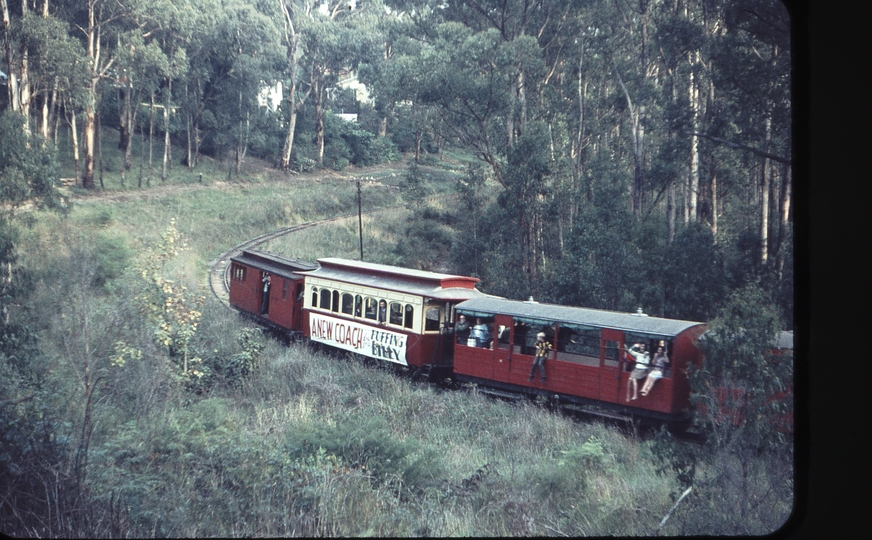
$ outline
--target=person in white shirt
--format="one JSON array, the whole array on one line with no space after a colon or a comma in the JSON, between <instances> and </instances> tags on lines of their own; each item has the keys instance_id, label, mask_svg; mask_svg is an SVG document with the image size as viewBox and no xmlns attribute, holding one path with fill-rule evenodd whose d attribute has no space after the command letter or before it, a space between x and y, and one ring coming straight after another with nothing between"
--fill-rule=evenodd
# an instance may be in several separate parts
<instances>
[{"instance_id":1,"label":"person in white shirt","mask_svg":"<svg viewBox=\"0 0 872 540\"><path fill-rule=\"evenodd\" d=\"M635 369L631 372L627 388L627 396L626 401L635 400L638 398L638 380L645 378L648 372L648 368L650 363L650 356L646 349L645 344L637 343L625 351L635 359ZM632 399L629 395L632 388Z\"/></svg>"}]
</instances>

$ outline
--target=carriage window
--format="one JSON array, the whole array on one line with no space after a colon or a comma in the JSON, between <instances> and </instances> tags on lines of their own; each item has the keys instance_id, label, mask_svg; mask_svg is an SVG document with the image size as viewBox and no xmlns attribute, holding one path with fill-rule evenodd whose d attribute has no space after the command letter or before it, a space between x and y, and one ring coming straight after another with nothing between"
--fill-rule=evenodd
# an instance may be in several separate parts
<instances>
[{"instance_id":1,"label":"carriage window","mask_svg":"<svg viewBox=\"0 0 872 540\"><path fill-rule=\"evenodd\" d=\"M244 282L245 280L246 268L240 265L234 264L232 268L232 278L235 280Z\"/></svg>"},{"instance_id":2,"label":"carriage window","mask_svg":"<svg viewBox=\"0 0 872 540\"><path fill-rule=\"evenodd\" d=\"M498 325L496 332L496 339L494 342L498 348L503 349L508 349L510 345L509 341L510 333L510 327L503 325Z\"/></svg>"},{"instance_id":3,"label":"carriage window","mask_svg":"<svg viewBox=\"0 0 872 540\"><path fill-rule=\"evenodd\" d=\"M345 314L349 314L349 315L353 313L353 296L348 293L343 293L342 296L341 308L341 312Z\"/></svg>"},{"instance_id":4,"label":"carriage window","mask_svg":"<svg viewBox=\"0 0 872 540\"><path fill-rule=\"evenodd\" d=\"M414 309L412 305L407 304L405 307L405 311L403 327L407 328L413 328L414 313Z\"/></svg>"},{"instance_id":5,"label":"carriage window","mask_svg":"<svg viewBox=\"0 0 872 540\"><path fill-rule=\"evenodd\" d=\"M334 290L333 292L332 290L332 311L337 312L339 311L339 296L340 298L339 292Z\"/></svg>"},{"instance_id":6,"label":"carriage window","mask_svg":"<svg viewBox=\"0 0 872 540\"><path fill-rule=\"evenodd\" d=\"M619 367L619 343L611 340L604 340L604 348L605 346L604 354L603 365L609 367Z\"/></svg>"},{"instance_id":7,"label":"carriage window","mask_svg":"<svg viewBox=\"0 0 872 540\"><path fill-rule=\"evenodd\" d=\"M282 300L286 300L288 295L289 283L288 281L283 279L282 296Z\"/></svg>"},{"instance_id":8,"label":"carriage window","mask_svg":"<svg viewBox=\"0 0 872 540\"><path fill-rule=\"evenodd\" d=\"M437 307L426 308L425 314L424 331L438 331L440 328L441 310Z\"/></svg>"},{"instance_id":9,"label":"carriage window","mask_svg":"<svg viewBox=\"0 0 872 540\"><path fill-rule=\"evenodd\" d=\"M633 344L639 343L645 345L646 350L652 357L658 340L654 339L649 335L639 334L629 332L625 332L624 337L624 344L626 348L630 348Z\"/></svg>"},{"instance_id":10,"label":"carriage window","mask_svg":"<svg viewBox=\"0 0 872 540\"><path fill-rule=\"evenodd\" d=\"M494 335L494 318L489 316L482 317L468 317L471 321L469 340L467 345L483 348L491 348Z\"/></svg>"},{"instance_id":11,"label":"carriage window","mask_svg":"<svg viewBox=\"0 0 872 540\"><path fill-rule=\"evenodd\" d=\"M402 325L403 320L402 313L402 306L400 303L392 302L390 305L389 323L397 325Z\"/></svg>"},{"instance_id":12,"label":"carriage window","mask_svg":"<svg viewBox=\"0 0 872 540\"><path fill-rule=\"evenodd\" d=\"M329 310L331 306L331 291L325 288L320 290L320 308Z\"/></svg>"},{"instance_id":13,"label":"carriage window","mask_svg":"<svg viewBox=\"0 0 872 540\"><path fill-rule=\"evenodd\" d=\"M571 325L561 325L558 329L557 352L557 359L567 361L575 362L595 367L599 366L600 340L600 329Z\"/></svg>"},{"instance_id":14,"label":"carriage window","mask_svg":"<svg viewBox=\"0 0 872 540\"><path fill-rule=\"evenodd\" d=\"M363 300L361 295L356 295L355 298L354 317L358 317L362 316L362 306Z\"/></svg>"},{"instance_id":15,"label":"carriage window","mask_svg":"<svg viewBox=\"0 0 872 540\"><path fill-rule=\"evenodd\" d=\"M530 319L522 319L516 318L515 322L513 346L515 353L529 355L535 355L536 337L539 332L544 332L546 336L545 341L553 344L554 334L554 327L549 321Z\"/></svg>"},{"instance_id":16,"label":"carriage window","mask_svg":"<svg viewBox=\"0 0 872 540\"><path fill-rule=\"evenodd\" d=\"M318 293L317 288L313 287L312 290L312 294L311 307L314 307L313 308L318 306Z\"/></svg>"},{"instance_id":17,"label":"carriage window","mask_svg":"<svg viewBox=\"0 0 872 540\"><path fill-rule=\"evenodd\" d=\"M377 308L378 302L375 298L367 297L365 307L365 318L369 319L376 320L377 316Z\"/></svg>"}]
</instances>

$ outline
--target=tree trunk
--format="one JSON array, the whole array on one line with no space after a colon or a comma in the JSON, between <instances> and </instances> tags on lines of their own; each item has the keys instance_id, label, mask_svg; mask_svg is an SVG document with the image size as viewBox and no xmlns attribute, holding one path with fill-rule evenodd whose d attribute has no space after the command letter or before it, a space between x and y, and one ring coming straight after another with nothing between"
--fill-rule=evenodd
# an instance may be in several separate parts
<instances>
[{"instance_id":1,"label":"tree trunk","mask_svg":"<svg viewBox=\"0 0 872 540\"><path fill-rule=\"evenodd\" d=\"M73 148L75 178L75 182L78 186L79 176L79 172L80 158L78 137L76 115L75 111L70 103L71 118L70 122L71 126L71 133Z\"/></svg>"},{"instance_id":2,"label":"tree trunk","mask_svg":"<svg viewBox=\"0 0 872 540\"><path fill-rule=\"evenodd\" d=\"M148 149L147 175L146 178L146 186L150 188L153 166L153 143L154 121L155 102L154 101L154 94L152 91L150 98L149 132Z\"/></svg>"},{"instance_id":3,"label":"tree trunk","mask_svg":"<svg viewBox=\"0 0 872 540\"><path fill-rule=\"evenodd\" d=\"M172 80L170 79L168 84L168 88L164 108L164 151L162 161L161 181L165 182L168 176L169 163L171 159L170 140L170 118L172 90Z\"/></svg>"},{"instance_id":4,"label":"tree trunk","mask_svg":"<svg viewBox=\"0 0 872 540\"><path fill-rule=\"evenodd\" d=\"M313 95L316 120L316 125L315 129L316 133L317 162L319 166L323 166L324 146L324 135L323 86L323 81L319 78L314 81Z\"/></svg>"},{"instance_id":5,"label":"tree trunk","mask_svg":"<svg viewBox=\"0 0 872 540\"><path fill-rule=\"evenodd\" d=\"M96 146L96 113L93 103L85 109L84 116L84 147L85 153L82 174L82 187L86 189L95 189L96 185L94 181Z\"/></svg>"},{"instance_id":6,"label":"tree trunk","mask_svg":"<svg viewBox=\"0 0 872 540\"><path fill-rule=\"evenodd\" d=\"M632 199L632 208L635 221L641 220L642 212L642 190L644 186L644 129L643 125L644 107L634 105L628 90L625 85L620 75L617 65L613 63L618 80L627 102L628 108L631 118L631 126L633 149L634 173Z\"/></svg>"},{"instance_id":7,"label":"tree trunk","mask_svg":"<svg viewBox=\"0 0 872 540\"><path fill-rule=\"evenodd\" d=\"M783 271L785 257L783 248L781 249L789 224L791 203L792 177L790 165L785 165L782 182L781 205L781 214L780 218L779 231L777 257L777 274L779 279L781 279Z\"/></svg>"},{"instance_id":8,"label":"tree trunk","mask_svg":"<svg viewBox=\"0 0 872 540\"><path fill-rule=\"evenodd\" d=\"M675 233L675 219L676 215L675 200L675 182L669 180L669 184L667 188L667 214L668 236L668 243L672 243Z\"/></svg>"},{"instance_id":9,"label":"tree trunk","mask_svg":"<svg viewBox=\"0 0 872 540\"><path fill-rule=\"evenodd\" d=\"M584 43L580 38L580 55L579 59L577 88L579 108L578 115L579 122L576 139L575 172L578 182L584 182L584 146L585 110L585 98L587 87L587 82L584 76L583 66L584 54ZM588 202L591 197L588 196Z\"/></svg>"},{"instance_id":10,"label":"tree trunk","mask_svg":"<svg viewBox=\"0 0 872 540\"><path fill-rule=\"evenodd\" d=\"M762 264L766 265L768 261L769 239L769 202L771 175L770 160L764 157L762 161L761 174L761 191L760 210L761 214L760 229L761 246L760 259ZM765 121L765 131L766 135L765 144L765 152L769 151L771 140L771 115L767 114Z\"/></svg>"},{"instance_id":11,"label":"tree trunk","mask_svg":"<svg viewBox=\"0 0 872 540\"><path fill-rule=\"evenodd\" d=\"M96 117L97 164L98 175L101 189L105 189L103 181L103 172L102 141L101 119L101 115L98 113Z\"/></svg>"},{"instance_id":12,"label":"tree trunk","mask_svg":"<svg viewBox=\"0 0 872 540\"><path fill-rule=\"evenodd\" d=\"M86 34L87 40L87 55L89 62L89 77L86 89L87 94L86 99L84 125L84 145L85 155L82 176L82 186L87 189L92 189L96 187L94 181L95 157L96 108L98 103L97 85L100 75L100 46L99 27L96 23L96 4L95 0L90 0L88 4L89 20Z\"/></svg>"},{"instance_id":13,"label":"tree trunk","mask_svg":"<svg viewBox=\"0 0 872 540\"><path fill-rule=\"evenodd\" d=\"M718 205L717 182L717 174L713 167L711 182L711 215L712 233L715 241L717 244L718 222Z\"/></svg>"},{"instance_id":14,"label":"tree trunk","mask_svg":"<svg viewBox=\"0 0 872 540\"><path fill-rule=\"evenodd\" d=\"M691 109L693 134L691 136L691 143L689 173L688 178L688 210L685 217L685 221L697 221L698 203L700 184L700 179L699 164L700 160L699 151L699 138L695 135L699 130L700 115L699 104L699 92L692 70L689 79L689 104ZM695 62L691 59L691 67Z\"/></svg>"},{"instance_id":15,"label":"tree trunk","mask_svg":"<svg viewBox=\"0 0 872 540\"><path fill-rule=\"evenodd\" d=\"M55 77L51 94L51 99L49 109L49 114L46 131L46 137L54 140L56 147L57 140L58 118L59 102L60 98L59 89L59 78Z\"/></svg>"},{"instance_id":16,"label":"tree trunk","mask_svg":"<svg viewBox=\"0 0 872 540\"><path fill-rule=\"evenodd\" d=\"M289 81L288 95L289 111L289 124L281 160L281 169L287 172L290 168L291 156L293 148L296 120L299 109L296 102L297 80L296 74L297 62L296 55L298 44L298 39L293 22L292 15L285 1L286 0L280 0L280 4L284 17L284 28L285 40L287 48L287 53Z\"/></svg>"},{"instance_id":17,"label":"tree trunk","mask_svg":"<svg viewBox=\"0 0 872 540\"><path fill-rule=\"evenodd\" d=\"M186 153L186 164L189 171L193 169L192 134L192 120L191 116L190 111L186 111L185 114L186 143L187 144Z\"/></svg>"}]
</instances>

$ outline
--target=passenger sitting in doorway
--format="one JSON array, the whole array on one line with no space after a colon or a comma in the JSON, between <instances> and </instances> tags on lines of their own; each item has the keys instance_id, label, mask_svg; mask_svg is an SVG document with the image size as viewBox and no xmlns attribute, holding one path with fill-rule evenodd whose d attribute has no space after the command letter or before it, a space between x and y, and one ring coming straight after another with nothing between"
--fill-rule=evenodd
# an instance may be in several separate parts
<instances>
[{"instance_id":1,"label":"passenger sitting in doorway","mask_svg":"<svg viewBox=\"0 0 872 540\"><path fill-rule=\"evenodd\" d=\"M641 396L647 396L657 379L662 378L669 361L668 357L665 351L665 347L661 344L658 348L653 359L653 369L648 375L641 390Z\"/></svg>"},{"instance_id":2,"label":"passenger sitting in doorway","mask_svg":"<svg viewBox=\"0 0 872 540\"><path fill-rule=\"evenodd\" d=\"M645 378L647 374L650 361L650 356L646 349L645 344L637 343L625 351L634 358L636 363L634 371L630 375L627 388L627 396L626 401L635 400L638 398L638 380ZM633 396L630 398L630 393L631 387Z\"/></svg>"},{"instance_id":3,"label":"passenger sitting in doorway","mask_svg":"<svg viewBox=\"0 0 872 540\"><path fill-rule=\"evenodd\" d=\"M472 329L470 336L475 340L475 347L488 348L488 344L490 340L490 332L487 326L483 324L481 318L476 318L476 325Z\"/></svg>"},{"instance_id":4,"label":"passenger sitting in doorway","mask_svg":"<svg viewBox=\"0 0 872 540\"><path fill-rule=\"evenodd\" d=\"M552 349L551 343L545 340L546 334L540 331L537 335L537 339L535 344L536 352L534 360L528 380L528 382L532 380L537 369L537 368L541 369L541 383L546 383L545 364L546 360Z\"/></svg>"}]
</instances>

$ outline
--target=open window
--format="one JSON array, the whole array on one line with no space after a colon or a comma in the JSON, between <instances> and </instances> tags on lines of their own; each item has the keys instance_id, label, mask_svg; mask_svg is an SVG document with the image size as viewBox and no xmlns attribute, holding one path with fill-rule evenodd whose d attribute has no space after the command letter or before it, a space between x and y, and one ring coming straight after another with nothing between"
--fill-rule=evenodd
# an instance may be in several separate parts
<instances>
[{"instance_id":1,"label":"open window","mask_svg":"<svg viewBox=\"0 0 872 540\"><path fill-rule=\"evenodd\" d=\"M389 323L395 325L402 326L403 322L403 308L401 303L395 302L391 302L389 308Z\"/></svg>"},{"instance_id":2,"label":"open window","mask_svg":"<svg viewBox=\"0 0 872 540\"><path fill-rule=\"evenodd\" d=\"M576 325L562 324L558 326L557 341L557 359L595 367L599 366L600 338L600 332L598 328Z\"/></svg>"},{"instance_id":3,"label":"open window","mask_svg":"<svg viewBox=\"0 0 872 540\"><path fill-rule=\"evenodd\" d=\"M535 355L537 334L541 332L545 333L545 341L553 344L554 336L554 329L553 324L549 321L530 318L514 317L514 337L512 345L514 353L533 356Z\"/></svg>"},{"instance_id":4,"label":"open window","mask_svg":"<svg viewBox=\"0 0 872 540\"><path fill-rule=\"evenodd\" d=\"M414 324L414 308L411 304L406 304L404 308L404 317L403 324L404 328L412 329Z\"/></svg>"},{"instance_id":5,"label":"open window","mask_svg":"<svg viewBox=\"0 0 872 540\"><path fill-rule=\"evenodd\" d=\"M365 319L377 320L378 301L376 298L370 297L365 298Z\"/></svg>"},{"instance_id":6,"label":"open window","mask_svg":"<svg viewBox=\"0 0 872 540\"><path fill-rule=\"evenodd\" d=\"M440 331L441 315L441 309L438 307L429 307L425 309L424 324L424 331L427 332Z\"/></svg>"},{"instance_id":7,"label":"open window","mask_svg":"<svg viewBox=\"0 0 872 540\"><path fill-rule=\"evenodd\" d=\"M341 299L341 312L344 314L353 315L353 308L354 300L353 295L347 293L343 293Z\"/></svg>"}]
</instances>

